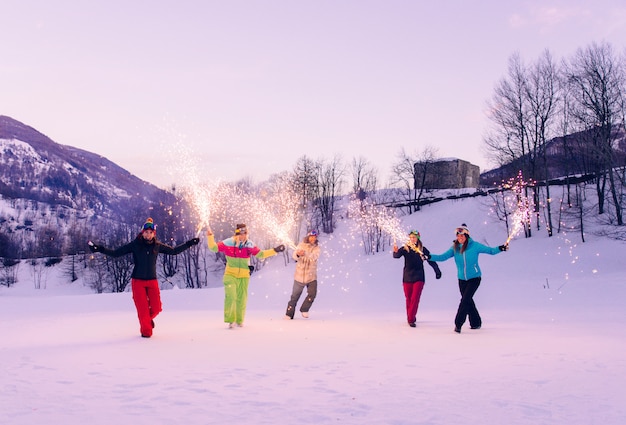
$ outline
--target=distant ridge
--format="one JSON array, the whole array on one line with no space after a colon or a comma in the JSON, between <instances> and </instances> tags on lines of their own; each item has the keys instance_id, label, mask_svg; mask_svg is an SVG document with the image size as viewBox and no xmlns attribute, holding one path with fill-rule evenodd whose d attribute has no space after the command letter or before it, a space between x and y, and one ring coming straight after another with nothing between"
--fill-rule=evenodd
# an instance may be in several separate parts
<instances>
[{"instance_id":1,"label":"distant ridge","mask_svg":"<svg viewBox=\"0 0 626 425\"><path fill-rule=\"evenodd\" d=\"M57 143L41 132L8 116L0 115L0 198L22 202L14 212L9 211L0 216L0 232L36 231L40 220L36 217L40 208L26 202L36 202L49 206L46 221L50 222L52 214L62 214L55 220L79 220L85 228L106 222L117 223L126 223L130 226L137 226L150 215L159 223L181 221L180 211L187 210L173 194L140 179L103 156L77 148ZM113 226L105 226L102 230L108 230ZM19 211L29 211L26 215Z\"/></svg>"}]
</instances>

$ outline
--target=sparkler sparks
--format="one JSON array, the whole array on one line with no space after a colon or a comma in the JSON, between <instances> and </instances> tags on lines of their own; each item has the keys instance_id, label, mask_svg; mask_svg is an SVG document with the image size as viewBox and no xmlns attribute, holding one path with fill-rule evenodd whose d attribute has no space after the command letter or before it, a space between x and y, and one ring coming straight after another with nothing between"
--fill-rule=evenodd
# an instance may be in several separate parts
<instances>
[{"instance_id":1,"label":"sparkler sparks","mask_svg":"<svg viewBox=\"0 0 626 425\"><path fill-rule=\"evenodd\" d=\"M403 241L402 244L407 246L417 252L423 254L416 245L412 244L408 238L407 233L402 227L400 220L395 216L391 210L383 206L365 205L359 201L353 201L350 206L351 215L357 218L355 221L360 228L362 232L367 228L376 227L393 239L393 244L396 245L398 240Z\"/></svg>"},{"instance_id":2,"label":"sparkler sparks","mask_svg":"<svg viewBox=\"0 0 626 425\"><path fill-rule=\"evenodd\" d=\"M278 182L272 187L262 190L257 195L248 197L248 202L250 205L249 213L253 222L258 226L269 236L271 236L277 241L284 244L291 249L296 249L296 245L293 241L292 235L297 231L299 222L298 220L300 212L298 207L299 203L296 194L285 184Z\"/></svg>"},{"instance_id":3,"label":"sparkler sparks","mask_svg":"<svg viewBox=\"0 0 626 425\"><path fill-rule=\"evenodd\" d=\"M291 189L289 180L278 178L268 188L260 189L244 181L233 184L201 180L204 165L199 164L200 158L186 141L186 136L174 129L175 126L168 125L163 131L167 138L171 162L167 172L176 177L181 189L179 193L193 209L199 223L194 227L198 238L204 229L211 229L211 222L222 234L230 226L240 223L247 223L249 227L259 229L262 235L269 239L266 243L271 244L279 242L295 250L297 245L292 241L298 237L303 214L300 207L301 203Z\"/></svg>"},{"instance_id":4,"label":"sparkler sparks","mask_svg":"<svg viewBox=\"0 0 626 425\"><path fill-rule=\"evenodd\" d=\"M525 182L521 171L519 171L517 176L508 180L508 181L501 186L505 189L510 189L515 196L510 198L509 204L512 204L513 208L513 213L511 219L511 229L504 245L508 245L511 240L521 232L530 221L531 207L531 202L528 197L524 194L526 187L533 182Z\"/></svg>"},{"instance_id":5,"label":"sparkler sparks","mask_svg":"<svg viewBox=\"0 0 626 425\"><path fill-rule=\"evenodd\" d=\"M209 226L211 215L215 206L215 194L220 186L218 182L213 184L200 182L200 165L198 161L198 157L195 153L188 145L184 143L185 136L179 134L177 138L178 142L172 145L172 151L170 155L173 161L168 169L169 173L178 177L182 190L183 195L193 208L199 220L197 227L196 237L199 237L204 227Z\"/></svg>"},{"instance_id":6,"label":"sparkler sparks","mask_svg":"<svg viewBox=\"0 0 626 425\"><path fill-rule=\"evenodd\" d=\"M259 197L250 198L249 201L251 207L250 211L253 217L253 221L257 223L265 232L290 248L296 250L296 245L291 239L290 234L297 225L297 219L296 212L294 208L295 203L292 200L289 192L283 192L277 197L266 200Z\"/></svg>"},{"instance_id":7,"label":"sparkler sparks","mask_svg":"<svg viewBox=\"0 0 626 425\"><path fill-rule=\"evenodd\" d=\"M399 219L397 217L388 215L380 215L378 218L378 224L381 229L392 237L394 245L396 245L398 240L403 240L405 245L416 252L422 255L422 251L414 244L409 240L407 240L407 232L402 229Z\"/></svg>"}]
</instances>

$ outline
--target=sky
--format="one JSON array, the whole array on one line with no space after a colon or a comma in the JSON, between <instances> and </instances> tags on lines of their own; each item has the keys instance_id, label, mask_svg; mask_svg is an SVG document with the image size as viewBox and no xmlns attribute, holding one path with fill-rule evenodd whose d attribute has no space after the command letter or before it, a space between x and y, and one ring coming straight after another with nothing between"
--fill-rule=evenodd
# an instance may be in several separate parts
<instances>
[{"instance_id":1,"label":"sky","mask_svg":"<svg viewBox=\"0 0 626 425\"><path fill-rule=\"evenodd\" d=\"M84 276L72 284L63 275L62 263L43 274L44 289L34 289L33 275L25 261L20 266L20 281L10 289L0 285L0 423L16 425L50 424L81 425L135 424L144 425L183 423L191 425L296 423L301 424L486 425L590 425L622 425L626 419L623 384L626 373L626 326L623 257L624 243L593 235L589 224L585 244L577 233L562 232L549 239L542 230L529 239L514 237L507 252L480 256L483 279L474 299L484 321L481 330L470 330L466 323L459 335L453 332L453 321L459 299L454 261L439 263L444 276L438 281L428 266L415 329L407 326L401 282L403 259L393 259L389 251L367 256L354 238L350 219L341 220L334 235L320 235L319 290L308 319L283 320L295 266L274 256L251 278L245 327L229 331L223 321L223 288L219 281L205 289L174 289L162 280L163 312L157 317L152 339L141 338L131 294L93 294L85 285ZM473 239L494 246L506 238L505 226L493 217L484 197L435 203L400 221L405 229L419 228L424 245L436 254L449 248L456 225L466 221Z\"/></svg>"},{"instance_id":2,"label":"sky","mask_svg":"<svg viewBox=\"0 0 626 425\"><path fill-rule=\"evenodd\" d=\"M347 0L343 1L160 1L3 0L0 17L2 62L0 69L0 112L33 127L59 143L81 148L104 156L143 179L163 188L180 181L180 164L173 162L181 149L191 153L202 173L199 179L233 181L244 178L259 182L278 172L291 170L300 157L329 160L338 156L348 163L361 156L378 169L380 183L388 182L392 165L402 150L413 155L432 145L439 156L465 159L485 169L491 168L481 148L489 125L485 108L497 82L506 75L508 60L517 51L526 62L535 61L546 48L557 58L565 58L594 42L608 41L620 53L626 39L626 4L618 0L496 1L471 2L456 0L443 2Z\"/></svg>"}]
</instances>

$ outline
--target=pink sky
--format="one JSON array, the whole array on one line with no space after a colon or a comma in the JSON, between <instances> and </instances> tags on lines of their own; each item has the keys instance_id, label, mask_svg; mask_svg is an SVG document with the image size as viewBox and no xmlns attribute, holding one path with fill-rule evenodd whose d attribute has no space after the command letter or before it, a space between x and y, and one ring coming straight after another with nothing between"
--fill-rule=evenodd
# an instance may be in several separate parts
<instances>
[{"instance_id":1,"label":"pink sky","mask_svg":"<svg viewBox=\"0 0 626 425\"><path fill-rule=\"evenodd\" d=\"M509 57L518 50L526 62L534 61L546 47L558 60L593 42L608 41L621 53L626 39L626 7L622 1L559 1L479 2L451 1L442 3L413 1L170 1L130 2L114 0L104 2L11 0L3 3L0 23L4 36L0 40L3 62L0 71L0 112L32 126L58 142L101 154L140 177L163 187L180 179L166 171L179 143L192 150L207 178L265 180L272 173L291 169L299 157L330 158L339 154L347 161L361 155L377 166L382 184L388 180L391 164L403 147L409 154L432 144L441 156L465 158L483 169L490 167L480 149L488 124L484 109L497 81L505 76Z\"/></svg>"}]
</instances>

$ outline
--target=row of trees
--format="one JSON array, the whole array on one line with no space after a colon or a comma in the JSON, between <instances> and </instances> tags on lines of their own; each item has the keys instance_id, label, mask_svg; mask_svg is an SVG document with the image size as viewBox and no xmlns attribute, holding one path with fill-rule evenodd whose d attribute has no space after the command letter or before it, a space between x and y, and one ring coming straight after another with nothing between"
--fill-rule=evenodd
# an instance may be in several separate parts
<instances>
[{"instance_id":1,"label":"row of trees","mask_svg":"<svg viewBox=\"0 0 626 425\"><path fill-rule=\"evenodd\" d=\"M508 74L497 84L489 105L489 115L492 125L485 140L488 156L499 165L514 163L528 179L538 182L545 188L545 202L541 202L537 185L530 187L539 224L540 204L546 208L545 221L548 234L552 236L554 215L551 205L552 198L549 181L554 161L559 161L559 170L566 176L582 173L592 175L596 190L598 215L609 213L617 226L624 225L623 210L625 179L623 154L626 149L624 130L626 111L626 53L619 55L609 43L593 43L587 47L579 49L569 58L557 62L547 49L534 63L525 64L519 54L514 54L509 61Z\"/></svg>"},{"instance_id":2,"label":"row of trees","mask_svg":"<svg viewBox=\"0 0 626 425\"><path fill-rule=\"evenodd\" d=\"M535 63L525 64L517 53L510 58L508 73L496 86L489 107L492 126L485 142L489 156L499 165L515 163L529 180L541 183L545 189L538 190L539 184L527 186L535 208L537 227L542 221L552 236L553 221L550 170L556 148L564 158L565 174L584 173L593 175L599 214L609 213L617 225L623 225L623 203L626 174L618 156L620 137L624 138L626 58L615 53L610 45L593 43L559 64L547 50ZM314 228L329 235L335 230L337 217L336 201L347 192L360 203L358 208L344 212L365 217L390 213L380 209L391 202L405 201L407 214L417 211L426 191L424 184L430 166L437 158L437 149L430 146L411 156L403 148L393 166L390 184L395 190L380 190L377 168L363 157L353 158L349 165L339 156L329 159L314 159L304 156L298 159L292 170L275 174L268 181L258 184L245 180L221 184L228 186L223 199L214 199L219 206L212 214L210 225L218 238L229 237L236 222L247 222L255 231L255 242L261 246L271 247L277 237L267 226L267 216L257 214L260 208L273 217L289 217L294 219L287 224L290 240L300 241L303 231ZM61 227L54 223L35 229L28 245L9 236L0 235L0 257L18 258L72 256L73 262L68 268L68 276L75 280L81 267L89 269L95 291L124 291L130 275L131 266L128 259L111 259L100 256L92 257L84 252L86 240L93 239L110 246L118 246L137 236L137 225L151 215L159 225L159 238L173 245L194 236L199 218L184 190L171 189L178 200L176 205L155 205L149 212L129 201L125 223L107 222L95 228L93 222L74 220L71 225ZM206 287L210 272L219 268L223 260L200 248L190 250L180 257L164 259L160 270L164 279L182 275L186 287ZM386 239L376 220L363 219L363 243L372 253L385 248ZM20 255L11 257L11 248L20 244ZM6 281L11 281L15 275L6 271ZM581 205L580 202L568 201L568 205ZM2 266L9 269L13 260ZM540 217L542 204L544 216Z\"/></svg>"}]
</instances>

